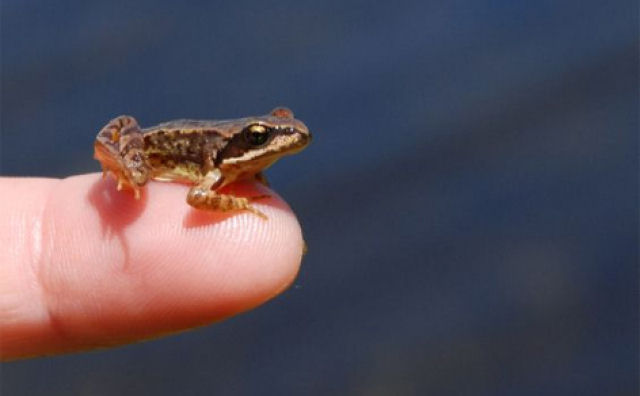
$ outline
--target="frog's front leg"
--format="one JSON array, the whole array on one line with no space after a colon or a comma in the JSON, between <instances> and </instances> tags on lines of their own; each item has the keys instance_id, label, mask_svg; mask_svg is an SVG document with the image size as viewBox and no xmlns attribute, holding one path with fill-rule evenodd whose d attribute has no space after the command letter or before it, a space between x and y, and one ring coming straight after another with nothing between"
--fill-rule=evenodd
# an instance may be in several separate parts
<instances>
[{"instance_id":1,"label":"frog's front leg","mask_svg":"<svg viewBox=\"0 0 640 396\"><path fill-rule=\"evenodd\" d=\"M103 172L111 171L115 176L118 182L118 191L125 185L131 187L134 191L137 200L140 196L140 187L144 186L150 177L150 169L144 153L144 140L143 135L135 119L129 116L119 116L108 123L97 135L95 145L95 156L101 163L103 167Z\"/></svg>"},{"instance_id":2,"label":"frog's front leg","mask_svg":"<svg viewBox=\"0 0 640 396\"><path fill-rule=\"evenodd\" d=\"M223 176L218 168L208 172L200 183L192 187L189 191L187 198L187 203L197 209L226 211L231 210L246 210L251 212L266 220L267 216L255 208L250 203L250 198L238 197L228 194L222 194L215 191L215 189L222 184Z\"/></svg>"}]
</instances>

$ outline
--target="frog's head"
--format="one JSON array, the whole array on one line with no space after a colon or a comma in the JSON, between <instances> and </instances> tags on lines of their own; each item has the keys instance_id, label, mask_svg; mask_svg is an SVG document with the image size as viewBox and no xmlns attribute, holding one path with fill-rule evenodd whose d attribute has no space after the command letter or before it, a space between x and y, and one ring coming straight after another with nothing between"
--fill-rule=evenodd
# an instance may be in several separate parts
<instances>
[{"instance_id":1,"label":"frog's head","mask_svg":"<svg viewBox=\"0 0 640 396\"><path fill-rule=\"evenodd\" d=\"M263 116L243 118L240 122L236 121L228 142L216 160L218 166L226 176L235 179L257 173L271 165L282 156L297 153L308 145L311 140L311 134L306 126L300 121L295 119L292 111L283 107L278 107L268 114Z\"/></svg>"}]
</instances>

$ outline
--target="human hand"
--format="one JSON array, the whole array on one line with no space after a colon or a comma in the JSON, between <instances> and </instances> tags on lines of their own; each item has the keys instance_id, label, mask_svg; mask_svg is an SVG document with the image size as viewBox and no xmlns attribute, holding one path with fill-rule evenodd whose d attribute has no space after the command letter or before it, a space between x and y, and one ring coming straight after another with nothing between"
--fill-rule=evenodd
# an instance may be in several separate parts
<instances>
[{"instance_id":1,"label":"human hand","mask_svg":"<svg viewBox=\"0 0 640 396\"><path fill-rule=\"evenodd\" d=\"M102 181L96 173L63 179L0 178L0 242L0 356L4 360L125 344L211 323L255 307L285 290L293 281L299 269L304 245L299 225L293 213L271 190L266 192L272 197L254 203L270 218L266 221L248 212L223 213L198 211L185 204L187 187L173 183L149 183L140 200L136 201L130 192L118 192L112 179ZM242 196L264 195L264 187L251 183L237 183L230 189Z\"/></svg>"}]
</instances>

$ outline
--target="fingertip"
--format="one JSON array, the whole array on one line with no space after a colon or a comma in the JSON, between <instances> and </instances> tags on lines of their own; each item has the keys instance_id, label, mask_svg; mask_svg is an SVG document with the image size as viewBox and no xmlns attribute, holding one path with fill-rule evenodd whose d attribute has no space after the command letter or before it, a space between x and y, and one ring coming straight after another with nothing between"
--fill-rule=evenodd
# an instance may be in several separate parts
<instances>
[{"instance_id":1,"label":"fingertip","mask_svg":"<svg viewBox=\"0 0 640 396\"><path fill-rule=\"evenodd\" d=\"M253 204L268 217L267 221L247 211L233 212L210 212L193 209L184 202L188 187L173 183L150 183L139 200L135 200L130 193L115 191L113 182L99 180L91 186L88 211L95 210L92 219L79 219L95 238L94 243L100 245L111 241L113 249L122 253L110 257L119 257L119 263L112 263L110 267L136 276L152 287L142 291L147 297L155 295L164 304L177 306L181 304L211 309L213 316L228 316L259 304L286 288L297 275L302 255L302 235L299 223L287 204L274 192L254 182L243 182L230 186L225 192L247 197L268 194L270 198L257 201ZM69 220L72 215L63 215L64 220ZM74 229L75 225L57 228ZM60 205L69 207L66 199ZM88 181L80 178L79 183Z\"/></svg>"},{"instance_id":2,"label":"fingertip","mask_svg":"<svg viewBox=\"0 0 640 396\"><path fill-rule=\"evenodd\" d=\"M267 215L268 221L248 212L201 212L189 207L184 200L189 187L173 183L150 183L138 201L129 191L117 192L113 181L101 179L99 174L91 174L69 178L49 186L48 197L38 215L42 218L42 236L41 253L35 266L42 293L43 311L48 313L49 320L31 324L31 350L23 348L23 353L34 354L81 349L88 346L130 342L213 322L257 306L285 290L294 280L299 270L304 242L298 221L287 205L274 192L254 183L241 183L229 188L236 195L253 196L268 193L269 198L256 201L255 206Z\"/></svg>"}]
</instances>

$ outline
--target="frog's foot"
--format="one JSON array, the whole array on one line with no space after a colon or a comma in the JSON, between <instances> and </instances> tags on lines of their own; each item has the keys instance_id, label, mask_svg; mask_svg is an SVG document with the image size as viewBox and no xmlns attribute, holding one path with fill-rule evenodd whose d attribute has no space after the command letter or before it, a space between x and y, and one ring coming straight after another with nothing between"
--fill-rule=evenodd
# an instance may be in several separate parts
<instances>
[{"instance_id":1,"label":"frog's foot","mask_svg":"<svg viewBox=\"0 0 640 396\"><path fill-rule=\"evenodd\" d=\"M143 151L144 145L143 135L135 119L129 116L120 116L110 121L98 134L95 143L95 158L102 163L103 171L103 176L110 171L118 181L118 191L126 186L133 189L136 199L140 198L140 188L146 184L150 177L150 170Z\"/></svg>"},{"instance_id":2,"label":"frog's foot","mask_svg":"<svg viewBox=\"0 0 640 396\"><path fill-rule=\"evenodd\" d=\"M229 194L221 194L202 185L196 185L190 189L187 198L187 203L197 209L226 211L233 210L246 210L266 220L267 216L252 206L250 203L254 198L237 197Z\"/></svg>"}]
</instances>

